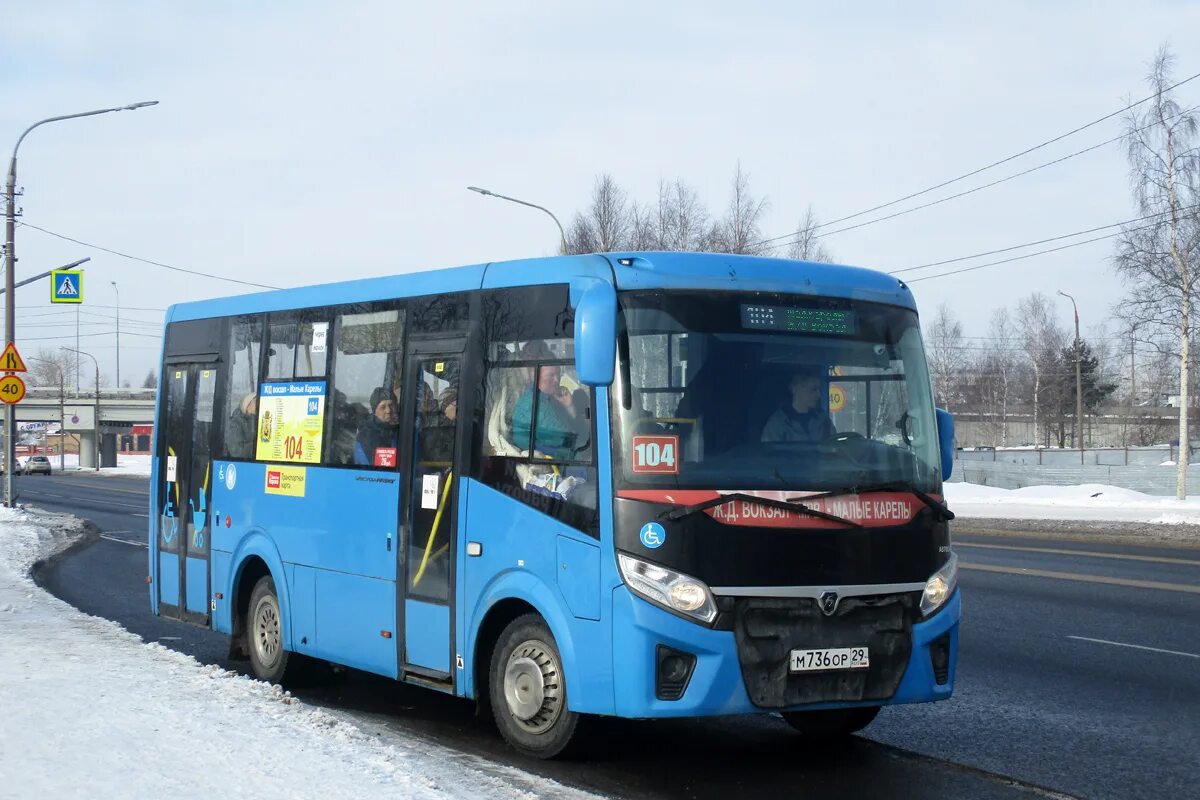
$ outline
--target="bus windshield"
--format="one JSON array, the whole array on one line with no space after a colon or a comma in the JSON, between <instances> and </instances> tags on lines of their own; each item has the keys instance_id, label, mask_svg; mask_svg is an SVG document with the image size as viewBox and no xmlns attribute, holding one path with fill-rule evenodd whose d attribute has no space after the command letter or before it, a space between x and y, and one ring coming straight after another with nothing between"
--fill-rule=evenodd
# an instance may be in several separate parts
<instances>
[{"instance_id":1,"label":"bus windshield","mask_svg":"<svg viewBox=\"0 0 1200 800\"><path fill-rule=\"evenodd\" d=\"M925 492L938 492L940 484L937 432L929 378L916 314L908 309L869 302L769 293L659 291L622 293L619 335L619 374L612 391L615 478L619 487L739 490L846 491L889 483L903 483Z\"/></svg>"}]
</instances>

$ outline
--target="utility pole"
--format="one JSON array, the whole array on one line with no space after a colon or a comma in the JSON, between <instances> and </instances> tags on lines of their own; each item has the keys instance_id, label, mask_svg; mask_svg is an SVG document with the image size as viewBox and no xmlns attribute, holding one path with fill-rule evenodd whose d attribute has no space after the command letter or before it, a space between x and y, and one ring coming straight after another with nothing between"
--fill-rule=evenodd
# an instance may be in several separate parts
<instances>
[{"instance_id":1,"label":"utility pole","mask_svg":"<svg viewBox=\"0 0 1200 800\"><path fill-rule=\"evenodd\" d=\"M120 299L118 287L116 281L110 281L116 295L116 386L118 393L121 387L120 376Z\"/></svg>"},{"instance_id":2,"label":"utility pole","mask_svg":"<svg viewBox=\"0 0 1200 800\"><path fill-rule=\"evenodd\" d=\"M158 101L148 101L128 105L52 117L41 120L28 127L18 139L12 153L6 180L5 271L5 338L7 343L15 343L15 319L14 278L15 262L16 175L18 150L25 137L36 128L48 123L126 110L133 110L157 104ZM10 508L13 504L12 476L15 463L15 447L16 415L12 405L6 405L4 430L4 459L6 467L4 481L4 505Z\"/></svg>"},{"instance_id":3,"label":"utility pole","mask_svg":"<svg viewBox=\"0 0 1200 800\"><path fill-rule=\"evenodd\" d=\"M1078 311L1075 299L1071 295L1059 290L1059 294L1071 300L1074 311L1075 341L1074 345L1075 357L1076 391L1076 432L1081 461L1081 466L1084 462L1084 451L1082 417L1081 363L1081 354Z\"/></svg>"}]
</instances>

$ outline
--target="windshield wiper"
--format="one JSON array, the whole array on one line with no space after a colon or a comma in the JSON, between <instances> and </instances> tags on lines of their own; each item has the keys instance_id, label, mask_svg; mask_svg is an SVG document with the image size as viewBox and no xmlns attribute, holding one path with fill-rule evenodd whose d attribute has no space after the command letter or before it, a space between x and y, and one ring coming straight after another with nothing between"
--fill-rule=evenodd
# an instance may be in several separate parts
<instances>
[{"instance_id":1,"label":"windshield wiper","mask_svg":"<svg viewBox=\"0 0 1200 800\"><path fill-rule=\"evenodd\" d=\"M936 513L942 521L949 521L955 519L955 514L943 503L925 493L906 481L894 481L863 486L853 486L801 497L788 498L787 502L818 499L828 497L849 494L860 494L872 492L899 492L912 494L919 500Z\"/></svg>"},{"instance_id":2,"label":"windshield wiper","mask_svg":"<svg viewBox=\"0 0 1200 800\"><path fill-rule=\"evenodd\" d=\"M743 493L729 493L695 504L674 509L659 516L671 521L678 521L699 512L737 500L752 502L762 506L781 509L857 528L864 528L861 524L845 518L818 510L793 500L781 501Z\"/></svg>"}]
</instances>

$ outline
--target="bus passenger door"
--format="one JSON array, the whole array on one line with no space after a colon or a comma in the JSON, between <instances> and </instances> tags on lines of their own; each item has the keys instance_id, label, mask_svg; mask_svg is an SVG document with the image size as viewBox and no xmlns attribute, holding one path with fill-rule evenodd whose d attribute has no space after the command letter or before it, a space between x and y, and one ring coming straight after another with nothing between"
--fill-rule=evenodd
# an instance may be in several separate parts
<instances>
[{"instance_id":1,"label":"bus passenger door","mask_svg":"<svg viewBox=\"0 0 1200 800\"><path fill-rule=\"evenodd\" d=\"M463 349L444 342L413 342L409 352L405 379L406 457L411 468L403 473L408 476L407 507L402 514L404 533L402 541L404 591L401 595L404 641L401 659L405 671L437 680L452 679L452 605L456 543L458 483L461 475L457 458L460 429L457 401Z\"/></svg>"},{"instance_id":2,"label":"bus passenger door","mask_svg":"<svg viewBox=\"0 0 1200 800\"><path fill-rule=\"evenodd\" d=\"M173 364L165 367L166 406L165 425L160 452L158 525L157 540L158 575L157 586L160 614L203 625L209 625L210 572L209 568L210 538L211 435L216 377L215 364Z\"/></svg>"}]
</instances>

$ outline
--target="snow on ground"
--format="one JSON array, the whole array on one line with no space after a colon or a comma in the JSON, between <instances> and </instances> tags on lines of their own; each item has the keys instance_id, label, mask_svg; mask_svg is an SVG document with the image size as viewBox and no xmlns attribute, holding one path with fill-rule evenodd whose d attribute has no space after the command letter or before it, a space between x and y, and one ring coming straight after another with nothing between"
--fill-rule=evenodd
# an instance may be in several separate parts
<instances>
[{"instance_id":1,"label":"snow on ground","mask_svg":"<svg viewBox=\"0 0 1200 800\"><path fill-rule=\"evenodd\" d=\"M84 536L80 523L69 516L0 508L0 795L7 797L306 797L500 798L591 797L552 781L453 750L416 735L405 736L352 719L348 714L306 706L280 689L197 661L156 644L148 644L110 621L86 615L38 588L27 575L31 565Z\"/></svg>"},{"instance_id":2,"label":"snow on ground","mask_svg":"<svg viewBox=\"0 0 1200 800\"><path fill-rule=\"evenodd\" d=\"M98 474L104 476L143 476L148 477L151 473L151 461L152 457L148 454L135 454L119 453L117 457L117 467L103 467ZM67 472L77 471L81 470L90 473L96 473L92 467L80 468L78 454L66 453L61 457ZM60 472L60 455L49 455L52 471L56 474ZM18 457L19 462L23 467L27 457Z\"/></svg>"},{"instance_id":3,"label":"snow on ground","mask_svg":"<svg viewBox=\"0 0 1200 800\"><path fill-rule=\"evenodd\" d=\"M1170 497L1150 495L1118 487L1100 484L1089 484L1066 486L1033 486L1010 490L960 482L946 482L944 488L947 504L960 518L1071 520L1088 520L1122 522L1143 522L1165 524L1200 524L1200 496L1190 496L1182 502Z\"/></svg>"}]
</instances>

